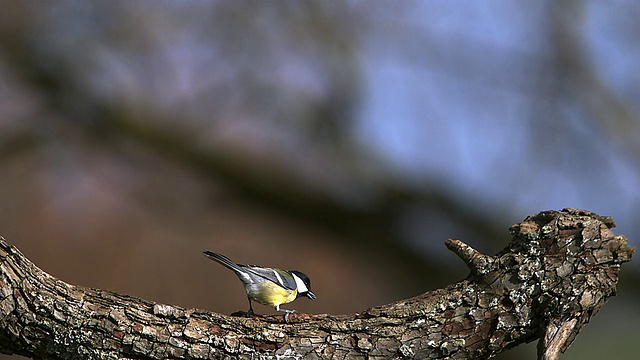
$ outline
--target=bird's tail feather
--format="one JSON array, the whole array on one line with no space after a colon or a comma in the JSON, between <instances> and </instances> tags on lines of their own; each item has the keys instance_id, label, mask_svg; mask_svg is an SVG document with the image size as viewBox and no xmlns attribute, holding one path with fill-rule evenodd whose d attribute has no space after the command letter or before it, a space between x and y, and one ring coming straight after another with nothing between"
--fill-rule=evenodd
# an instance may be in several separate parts
<instances>
[{"instance_id":1,"label":"bird's tail feather","mask_svg":"<svg viewBox=\"0 0 640 360\"><path fill-rule=\"evenodd\" d=\"M211 251L204 251L203 253L210 259L215 261L228 268L236 272L244 272L240 265L238 264L237 264L227 257L221 254L216 253Z\"/></svg>"}]
</instances>

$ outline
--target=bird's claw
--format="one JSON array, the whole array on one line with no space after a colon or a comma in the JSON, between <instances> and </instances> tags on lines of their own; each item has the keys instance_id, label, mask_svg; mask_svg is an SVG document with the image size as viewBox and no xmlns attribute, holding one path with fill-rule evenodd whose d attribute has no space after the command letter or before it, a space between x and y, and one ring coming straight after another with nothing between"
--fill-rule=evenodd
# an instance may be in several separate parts
<instances>
[{"instance_id":1,"label":"bird's claw","mask_svg":"<svg viewBox=\"0 0 640 360\"><path fill-rule=\"evenodd\" d=\"M289 320L289 315L296 312L295 310L287 310L285 315L284 316L285 323L288 323L289 322L288 318Z\"/></svg>"}]
</instances>

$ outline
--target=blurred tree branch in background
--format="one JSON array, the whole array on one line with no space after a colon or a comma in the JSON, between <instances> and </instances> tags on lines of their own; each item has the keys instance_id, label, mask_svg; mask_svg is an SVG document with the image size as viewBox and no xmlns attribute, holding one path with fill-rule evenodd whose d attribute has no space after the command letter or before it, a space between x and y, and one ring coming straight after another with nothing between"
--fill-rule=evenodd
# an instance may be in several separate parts
<instances>
[{"instance_id":1,"label":"blurred tree branch in background","mask_svg":"<svg viewBox=\"0 0 640 360\"><path fill-rule=\"evenodd\" d=\"M559 2L555 5L551 14L553 29L551 38L554 43L558 58L559 73L567 80L569 95L575 98L585 113L589 115L596 125L625 148L637 159L640 159L640 121L638 111L629 100L622 97L612 87L607 85L595 68L594 60L588 54L590 50L584 38L586 3L572 0ZM631 33L639 30L636 23L634 28L627 29ZM638 9L631 8L632 13Z\"/></svg>"},{"instance_id":2,"label":"blurred tree branch in background","mask_svg":"<svg viewBox=\"0 0 640 360\"><path fill-rule=\"evenodd\" d=\"M257 157L244 152L241 145L231 151L222 147L201 145L197 130L190 129L189 121L178 113L161 113L151 105L136 103L132 108L97 97L82 86L80 68L64 59L48 58L33 55L43 52L37 46L37 42L28 38L29 31L13 29L5 33L0 44L5 61L33 88L37 89L57 121L65 121L64 126L71 126L82 136L115 149L123 141L132 142L213 180L221 181L238 195L265 208L322 228L344 234L358 244L366 244L368 249L397 257L396 261L406 263L419 273L436 272L437 269L420 260L416 253L406 248L400 238L399 223L409 209L425 208L448 218L465 231L486 238L500 239L506 236L498 227L498 222L486 216L436 184L424 184L417 190L394 183L357 176L351 180L360 183L374 194L374 200L365 206L340 198L326 189L330 186L319 179L314 183L304 179L294 165ZM349 119L322 117L335 111L317 111L309 113L317 124L338 123ZM322 106L326 108L351 106L331 103ZM329 34L329 45L342 34ZM313 145L315 141L299 143L302 146ZM257 88L256 94L268 90ZM336 138L338 134L332 132L329 136ZM316 6L311 5L310 13ZM57 127L48 123L47 127Z\"/></svg>"}]
</instances>

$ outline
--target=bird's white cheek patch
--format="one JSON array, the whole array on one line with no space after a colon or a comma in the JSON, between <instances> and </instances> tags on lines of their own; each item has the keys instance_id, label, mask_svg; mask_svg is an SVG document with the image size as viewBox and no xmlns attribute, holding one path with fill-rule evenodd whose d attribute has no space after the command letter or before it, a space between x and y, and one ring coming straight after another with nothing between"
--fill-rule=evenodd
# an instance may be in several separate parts
<instances>
[{"instance_id":1,"label":"bird's white cheek patch","mask_svg":"<svg viewBox=\"0 0 640 360\"><path fill-rule=\"evenodd\" d=\"M309 290L303 281L294 273L292 273L293 278L294 277L297 287L298 292L301 293L309 291Z\"/></svg>"}]
</instances>

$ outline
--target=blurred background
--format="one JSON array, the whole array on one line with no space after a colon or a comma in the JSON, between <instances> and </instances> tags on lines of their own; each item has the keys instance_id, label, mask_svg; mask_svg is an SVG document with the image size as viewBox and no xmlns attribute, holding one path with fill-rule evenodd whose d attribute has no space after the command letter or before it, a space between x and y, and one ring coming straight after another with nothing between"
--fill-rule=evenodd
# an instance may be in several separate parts
<instances>
[{"instance_id":1,"label":"blurred background","mask_svg":"<svg viewBox=\"0 0 640 360\"><path fill-rule=\"evenodd\" d=\"M508 226L542 210L575 207L613 216L619 226L613 232L626 235L631 245L639 246L640 186L640 3L632 1L488 1L304 1L252 2L238 1L15 1L4 4L0 17L0 234L43 270L70 283L113 290L164 303L228 313L248 308L242 285L231 272L201 256L204 249L224 253L236 261L301 270L311 277L317 301L301 299L287 307L313 313L350 313L405 298L461 280L468 274L463 262L443 247L446 238L460 238L485 253L495 254L509 243ZM623 266L618 293L586 327L563 359L637 358L640 267L637 262ZM535 358L535 343L504 352L498 359ZM273 313L271 309L256 304L256 312Z\"/></svg>"}]
</instances>

